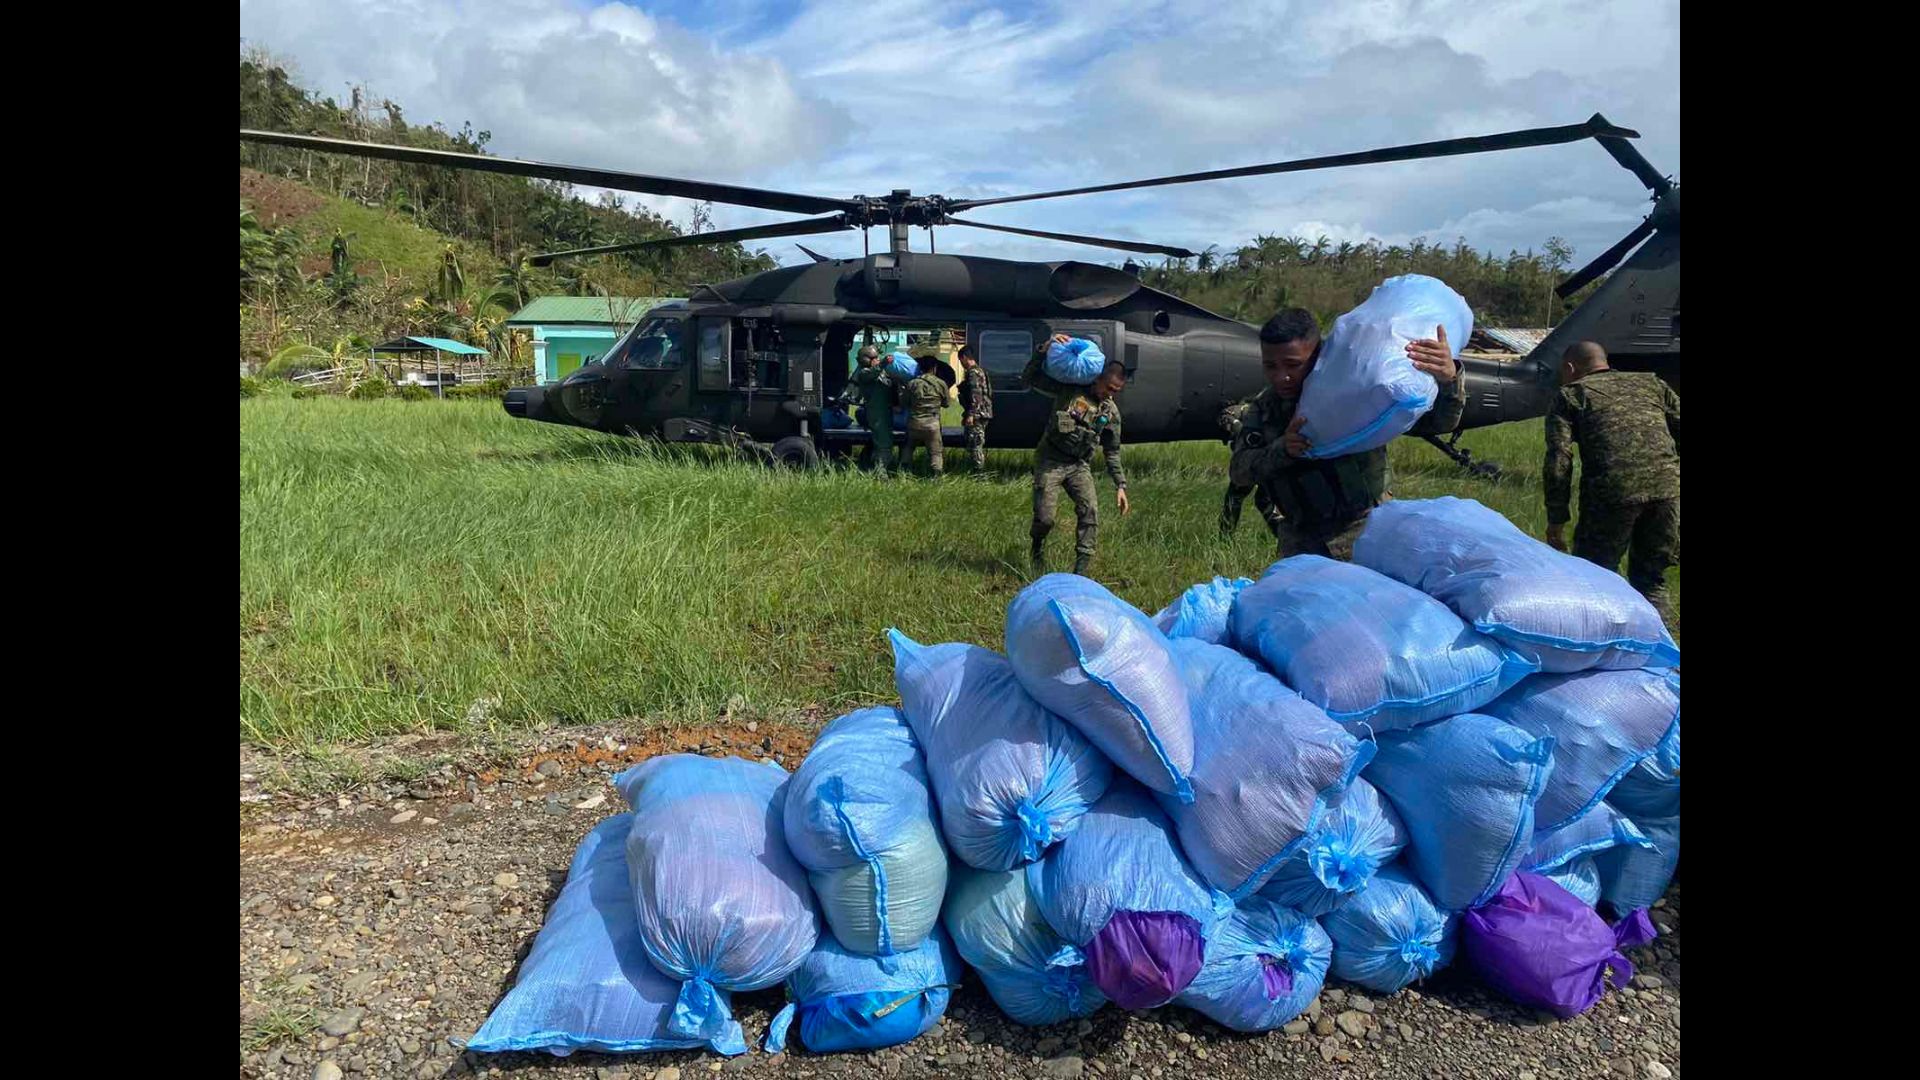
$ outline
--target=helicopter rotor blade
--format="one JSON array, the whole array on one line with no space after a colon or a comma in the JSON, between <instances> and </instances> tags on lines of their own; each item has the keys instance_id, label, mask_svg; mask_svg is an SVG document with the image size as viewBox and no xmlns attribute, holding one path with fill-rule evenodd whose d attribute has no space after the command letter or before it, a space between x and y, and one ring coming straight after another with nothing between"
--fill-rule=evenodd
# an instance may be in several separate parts
<instances>
[{"instance_id":1,"label":"helicopter rotor blade","mask_svg":"<svg viewBox=\"0 0 1920 1080\"><path fill-rule=\"evenodd\" d=\"M1665 193L1672 185L1671 180L1662 174L1630 143L1621 138L1608 135L1596 136L1596 141L1621 165L1634 173L1656 198Z\"/></svg>"},{"instance_id":2,"label":"helicopter rotor blade","mask_svg":"<svg viewBox=\"0 0 1920 1080\"><path fill-rule=\"evenodd\" d=\"M833 232L851 227L842 215L835 215L728 230L683 235L636 242L543 253L529 258L530 265L545 266L557 259L592 255L620 253L655 248L736 242L749 240Z\"/></svg>"},{"instance_id":3,"label":"helicopter rotor blade","mask_svg":"<svg viewBox=\"0 0 1920 1080\"><path fill-rule=\"evenodd\" d=\"M827 257L820 254L810 249L804 245L796 243L796 247L811 258L815 263L830 261Z\"/></svg>"},{"instance_id":4,"label":"helicopter rotor blade","mask_svg":"<svg viewBox=\"0 0 1920 1080\"><path fill-rule=\"evenodd\" d=\"M1273 163L1030 194L952 202L948 208L957 211L992 205L1074 195L1241 177L1479 153L1527 147L1575 142L1588 138L1626 139L1639 137L1638 132L1614 126L1597 114L1582 124L1520 130L1484 136L1434 141L1346 154L1299 159Z\"/></svg>"},{"instance_id":5,"label":"helicopter rotor blade","mask_svg":"<svg viewBox=\"0 0 1920 1080\"><path fill-rule=\"evenodd\" d=\"M1146 243L996 225L948 217L945 223L1089 245L1150 254L1164 254L1181 258L1197 257L1197 253L1184 248Z\"/></svg>"},{"instance_id":6,"label":"helicopter rotor blade","mask_svg":"<svg viewBox=\"0 0 1920 1080\"><path fill-rule=\"evenodd\" d=\"M287 146L315 151L546 179L629 192L680 197L778 211L815 214L852 210L859 206L855 200L832 198L706 182L483 155L310 136L242 129L239 133L241 141Z\"/></svg>"},{"instance_id":7,"label":"helicopter rotor blade","mask_svg":"<svg viewBox=\"0 0 1920 1080\"><path fill-rule=\"evenodd\" d=\"M1654 232L1655 228L1650 215L1621 240L1591 261L1555 288L1555 294L1564 299L1618 264L1634 248Z\"/></svg>"}]
</instances>

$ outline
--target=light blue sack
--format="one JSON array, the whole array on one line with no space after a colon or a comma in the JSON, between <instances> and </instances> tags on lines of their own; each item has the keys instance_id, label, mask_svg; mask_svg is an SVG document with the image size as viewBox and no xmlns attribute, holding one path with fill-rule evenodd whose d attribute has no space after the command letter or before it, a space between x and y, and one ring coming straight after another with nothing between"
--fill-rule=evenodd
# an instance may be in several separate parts
<instances>
[{"instance_id":1,"label":"light blue sack","mask_svg":"<svg viewBox=\"0 0 1920 1080\"><path fill-rule=\"evenodd\" d=\"M1025 692L1006 658L978 646L955 643L921 646L896 630L888 630L895 657L895 679L904 714L925 757L929 777L939 808L938 821L954 858L981 869L1008 869L1038 858L1046 848L1072 832L1090 805L1105 792L1113 776L1112 765L1075 728L1046 711Z\"/></svg>"},{"instance_id":2,"label":"light blue sack","mask_svg":"<svg viewBox=\"0 0 1920 1080\"><path fill-rule=\"evenodd\" d=\"M1451 912L1477 906L1492 897L1521 863L1533 840L1535 804L1554 771L1552 736L1537 736L1490 716L1468 713L1404 732L1385 734L1365 776L1393 803L1407 829L1409 840L1405 861L1437 905Z\"/></svg>"},{"instance_id":3,"label":"light blue sack","mask_svg":"<svg viewBox=\"0 0 1920 1080\"><path fill-rule=\"evenodd\" d=\"M1530 850L1522 861L1521 869L1550 878L1591 907L1597 904L1602 891L1596 855L1609 849L1622 846L1652 849L1656 845L1633 822L1606 803L1600 802L1568 824L1550 831L1536 830Z\"/></svg>"},{"instance_id":4,"label":"light blue sack","mask_svg":"<svg viewBox=\"0 0 1920 1080\"><path fill-rule=\"evenodd\" d=\"M1186 689L1168 648L1168 639L1146 616L1096 582L1073 574L1055 573L1041 577L1018 593L1007 609L1005 638L1008 655L1022 686L1040 704L1075 727L1122 770L1151 789L1191 802L1192 793L1187 777L1193 766L1193 733Z\"/></svg>"},{"instance_id":5,"label":"light blue sack","mask_svg":"<svg viewBox=\"0 0 1920 1080\"><path fill-rule=\"evenodd\" d=\"M942 920L962 958L976 970L997 1006L1020 1025L1041 1026L1090 1015L1107 1002L1088 975L1081 952L1060 938L1045 921L1031 894L1024 869L987 871L955 866Z\"/></svg>"},{"instance_id":6,"label":"light blue sack","mask_svg":"<svg viewBox=\"0 0 1920 1080\"><path fill-rule=\"evenodd\" d=\"M783 824L788 847L807 870L822 912L839 943L851 952L868 955L913 951L937 924L947 884L947 856L936 827L923 758L902 713L891 707L863 709L837 718L823 729L787 787Z\"/></svg>"},{"instance_id":7,"label":"light blue sack","mask_svg":"<svg viewBox=\"0 0 1920 1080\"><path fill-rule=\"evenodd\" d=\"M1234 598L1240 590L1252 584L1252 579L1216 577L1209 582L1194 585L1155 615L1154 622L1170 639L1189 638L1217 645L1228 645L1228 621Z\"/></svg>"},{"instance_id":8,"label":"light blue sack","mask_svg":"<svg viewBox=\"0 0 1920 1080\"><path fill-rule=\"evenodd\" d=\"M1325 714L1234 649L1182 637L1169 642L1193 704L1195 759L1191 777L1194 802L1159 796L1160 804L1172 821L1187 858L1208 884L1238 900L1257 891L1287 859L1313 841L1331 802L1337 799L1372 757L1373 744L1359 742Z\"/></svg>"},{"instance_id":9,"label":"light blue sack","mask_svg":"<svg viewBox=\"0 0 1920 1080\"><path fill-rule=\"evenodd\" d=\"M1314 919L1257 896L1241 903L1210 942L1204 968L1177 1000L1227 1028L1242 1032L1273 1031L1302 1013L1319 994L1331 961L1332 940Z\"/></svg>"},{"instance_id":10,"label":"light blue sack","mask_svg":"<svg viewBox=\"0 0 1920 1080\"><path fill-rule=\"evenodd\" d=\"M890 354L884 361L889 371L902 382L909 381L918 376L918 362L906 353L897 351Z\"/></svg>"},{"instance_id":11,"label":"light blue sack","mask_svg":"<svg viewBox=\"0 0 1920 1080\"><path fill-rule=\"evenodd\" d=\"M1679 714L1676 707L1672 729L1655 750L1623 775L1607 794L1607 800L1614 808L1636 820L1652 820L1677 819L1680 813L1680 733ZM1679 672L1664 673L1677 700L1679 685Z\"/></svg>"},{"instance_id":12,"label":"light blue sack","mask_svg":"<svg viewBox=\"0 0 1920 1080\"><path fill-rule=\"evenodd\" d=\"M1666 819L1636 819L1634 823L1653 844L1652 848L1617 846L1594 856L1600 873L1603 898L1618 916L1628 916L1632 911L1650 908L1663 896L1677 867L1680 855L1680 820L1677 815Z\"/></svg>"},{"instance_id":13,"label":"light blue sack","mask_svg":"<svg viewBox=\"0 0 1920 1080\"><path fill-rule=\"evenodd\" d=\"M790 1026L798 1019L800 1043L814 1053L881 1048L908 1042L938 1023L964 971L947 936L936 927L915 947L885 959L849 953L830 937L822 937L817 947L787 980L789 1003L774 1016L764 1045L771 1054L786 1050Z\"/></svg>"},{"instance_id":14,"label":"light blue sack","mask_svg":"<svg viewBox=\"0 0 1920 1080\"><path fill-rule=\"evenodd\" d=\"M606 819L589 832L576 851L567 878L510 990L466 1046L475 1052L542 1051L565 1058L577 1050L617 1053L694 1048L705 1045L721 1053L737 1054L745 1051L745 1043L676 1035L668 1028L681 985L649 964L640 940L624 847L633 815L624 814Z\"/></svg>"},{"instance_id":15,"label":"light blue sack","mask_svg":"<svg viewBox=\"0 0 1920 1080\"><path fill-rule=\"evenodd\" d=\"M1049 344L1044 363L1045 374L1056 381L1074 385L1087 385L1095 381L1105 366L1106 358L1097 343L1087 339L1071 338L1067 343L1053 342Z\"/></svg>"},{"instance_id":16,"label":"light blue sack","mask_svg":"<svg viewBox=\"0 0 1920 1080\"><path fill-rule=\"evenodd\" d=\"M1415 368L1405 349L1411 341L1434 338L1437 326L1444 326L1449 346L1456 357L1470 337L1474 320L1466 300L1438 279L1410 273L1384 280L1361 305L1336 319L1302 388L1298 414L1306 418L1300 432L1309 440L1311 458L1331 458L1375 449L1408 430L1436 402L1439 388L1435 378Z\"/></svg>"},{"instance_id":17,"label":"light blue sack","mask_svg":"<svg viewBox=\"0 0 1920 1080\"><path fill-rule=\"evenodd\" d=\"M1598 668L1632 668L1678 664L1679 650L1653 605L1616 573L1583 558L1558 551L1520 531L1507 517L1473 500L1449 496L1424 500L1389 500L1374 509L1353 550L1353 560L1439 599L1475 628L1538 660L1544 672L1562 673Z\"/></svg>"},{"instance_id":18,"label":"light blue sack","mask_svg":"<svg viewBox=\"0 0 1920 1080\"><path fill-rule=\"evenodd\" d=\"M1382 869L1354 898L1320 921L1333 942L1332 976L1389 995L1449 964L1454 955L1458 916L1442 912L1399 862Z\"/></svg>"},{"instance_id":19,"label":"light blue sack","mask_svg":"<svg viewBox=\"0 0 1920 1080\"><path fill-rule=\"evenodd\" d=\"M782 819L788 773L773 763L677 754L653 758L620 773L612 782L635 811L625 847L643 949L656 968L682 983L668 1028L671 1033L743 1052L744 1036L723 991L753 991L779 983L805 959L818 938L818 919L805 870L786 847Z\"/></svg>"},{"instance_id":20,"label":"light blue sack","mask_svg":"<svg viewBox=\"0 0 1920 1080\"><path fill-rule=\"evenodd\" d=\"M1319 832L1283 862L1259 894L1312 917L1332 911L1365 886L1379 869L1393 862L1407 845L1405 830L1396 811L1365 778L1356 778L1331 807ZM1370 742L1363 747L1369 761L1376 748Z\"/></svg>"},{"instance_id":21,"label":"light blue sack","mask_svg":"<svg viewBox=\"0 0 1920 1080\"><path fill-rule=\"evenodd\" d=\"M1258 581L1237 594L1229 622L1233 647L1262 660L1282 681L1357 734L1406 728L1478 708L1536 669L1535 663L1469 627L1442 603L1370 569L1314 555L1298 555L1273 564Z\"/></svg>"},{"instance_id":22,"label":"light blue sack","mask_svg":"<svg viewBox=\"0 0 1920 1080\"><path fill-rule=\"evenodd\" d=\"M1550 833L1580 817L1605 798L1622 778L1667 746L1677 746L1680 705L1677 679L1662 671L1634 669L1531 676L1480 710L1535 735L1551 736L1554 741L1554 770L1536 806L1535 830Z\"/></svg>"}]
</instances>

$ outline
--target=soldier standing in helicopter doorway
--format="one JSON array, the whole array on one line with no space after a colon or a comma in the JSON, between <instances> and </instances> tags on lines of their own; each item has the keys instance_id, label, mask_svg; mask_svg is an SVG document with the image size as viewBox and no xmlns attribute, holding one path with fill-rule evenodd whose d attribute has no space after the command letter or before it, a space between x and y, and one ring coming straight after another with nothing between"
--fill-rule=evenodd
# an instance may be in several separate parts
<instances>
[{"instance_id":1,"label":"soldier standing in helicopter doorway","mask_svg":"<svg viewBox=\"0 0 1920 1080\"><path fill-rule=\"evenodd\" d=\"M963 414L963 425L973 467L976 472L983 472L986 464L985 451L987 426L993 414L991 381L986 370L979 365L971 343L960 347L958 354L963 373L959 396Z\"/></svg>"},{"instance_id":2,"label":"soldier standing in helicopter doorway","mask_svg":"<svg viewBox=\"0 0 1920 1080\"><path fill-rule=\"evenodd\" d=\"M937 357L929 355L918 358L918 375L907 384L905 398L908 410L908 444L902 472L910 471L917 449L924 444L928 450L932 476L937 479L944 475L944 444L940 419L949 391L948 384L938 375L941 365Z\"/></svg>"},{"instance_id":3,"label":"soldier standing in helicopter doorway","mask_svg":"<svg viewBox=\"0 0 1920 1080\"><path fill-rule=\"evenodd\" d=\"M895 378L881 362L879 350L873 344L863 345L858 354L858 369L850 376L843 397L863 403L860 423L871 432L871 442L867 452L868 461L876 476L885 479L888 459L894 455L892 416L897 387Z\"/></svg>"},{"instance_id":4,"label":"soldier standing in helicopter doorway","mask_svg":"<svg viewBox=\"0 0 1920 1080\"><path fill-rule=\"evenodd\" d=\"M1044 571L1044 539L1053 528L1059 495L1063 487L1074 503L1077 525L1074 573L1085 575L1097 547L1097 499L1090 464L1095 449L1103 451L1107 471L1115 486L1117 506L1123 515L1131 511L1121 459L1121 415L1113 396L1125 388L1126 372L1120 361L1112 359L1089 387L1061 383L1046 375L1043 366L1049 344L1070 342L1068 335L1060 334L1040 345L1022 373L1026 387L1053 397L1053 409L1035 452L1031 560L1036 575Z\"/></svg>"}]
</instances>

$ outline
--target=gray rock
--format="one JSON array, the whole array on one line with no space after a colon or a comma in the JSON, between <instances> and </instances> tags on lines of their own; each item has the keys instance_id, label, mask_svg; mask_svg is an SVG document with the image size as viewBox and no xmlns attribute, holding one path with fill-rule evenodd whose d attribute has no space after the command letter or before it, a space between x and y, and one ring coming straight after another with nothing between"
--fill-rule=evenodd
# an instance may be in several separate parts
<instances>
[{"instance_id":1,"label":"gray rock","mask_svg":"<svg viewBox=\"0 0 1920 1080\"><path fill-rule=\"evenodd\" d=\"M1657 975L1649 974L1637 974L1632 980L1631 985L1636 988L1645 990L1658 989L1664 986L1664 980Z\"/></svg>"},{"instance_id":2,"label":"gray rock","mask_svg":"<svg viewBox=\"0 0 1920 1080\"><path fill-rule=\"evenodd\" d=\"M964 1053L954 1053L942 1056L937 1059L937 1064L944 1068L949 1068L967 1065L971 1060L969 1055Z\"/></svg>"},{"instance_id":3,"label":"gray rock","mask_svg":"<svg viewBox=\"0 0 1920 1080\"><path fill-rule=\"evenodd\" d=\"M1035 1052L1043 1056L1051 1055L1059 1050L1065 1044L1061 1037L1047 1037L1039 1040L1035 1045Z\"/></svg>"},{"instance_id":4,"label":"gray rock","mask_svg":"<svg viewBox=\"0 0 1920 1080\"><path fill-rule=\"evenodd\" d=\"M504 889L509 889L517 885L519 880L518 875L508 872L504 872L494 876L493 881L494 886Z\"/></svg>"},{"instance_id":5,"label":"gray rock","mask_svg":"<svg viewBox=\"0 0 1920 1080\"><path fill-rule=\"evenodd\" d=\"M328 1017L322 1025L322 1030L325 1034L338 1037L343 1037L357 1029L365 1015L366 1010L358 1007L351 1007L337 1012Z\"/></svg>"},{"instance_id":6,"label":"gray rock","mask_svg":"<svg viewBox=\"0 0 1920 1080\"><path fill-rule=\"evenodd\" d=\"M677 1067L669 1066L658 1070L652 1074L651 1080L680 1080L681 1074L681 1070Z\"/></svg>"},{"instance_id":7,"label":"gray rock","mask_svg":"<svg viewBox=\"0 0 1920 1080\"><path fill-rule=\"evenodd\" d=\"M1346 991L1334 988L1323 991L1323 995L1327 1000L1336 1004L1343 1003L1346 997Z\"/></svg>"},{"instance_id":8,"label":"gray rock","mask_svg":"<svg viewBox=\"0 0 1920 1080\"><path fill-rule=\"evenodd\" d=\"M472 803L462 802L453 805L446 810L445 817L448 821L461 821L473 816L477 811Z\"/></svg>"},{"instance_id":9,"label":"gray rock","mask_svg":"<svg viewBox=\"0 0 1920 1080\"><path fill-rule=\"evenodd\" d=\"M1174 1036L1176 1041L1182 1044L1191 1044L1193 1041L1193 1037L1190 1033L1183 1031L1179 1031Z\"/></svg>"},{"instance_id":10,"label":"gray rock","mask_svg":"<svg viewBox=\"0 0 1920 1080\"><path fill-rule=\"evenodd\" d=\"M321 1052L330 1052L338 1047L343 1043L340 1038L329 1035L319 1040L317 1047Z\"/></svg>"},{"instance_id":11,"label":"gray rock","mask_svg":"<svg viewBox=\"0 0 1920 1080\"><path fill-rule=\"evenodd\" d=\"M372 986L379 977L378 971L368 971L351 976L343 985L343 992L349 997L356 997Z\"/></svg>"},{"instance_id":12,"label":"gray rock","mask_svg":"<svg viewBox=\"0 0 1920 1080\"><path fill-rule=\"evenodd\" d=\"M342 1080L344 1073L340 1066L330 1060L324 1060L315 1067L313 1074L313 1080Z\"/></svg>"},{"instance_id":13,"label":"gray rock","mask_svg":"<svg viewBox=\"0 0 1920 1080\"><path fill-rule=\"evenodd\" d=\"M413 809L406 809L388 819L390 824L403 824L411 820L418 815L418 811Z\"/></svg>"},{"instance_id":14,"label":"gray rock","mask_svg":"<svg viewBox=\"0 0 1920 1080\"><path fill-rule=\"evenodd\" d=\"M1354 1010L1342 1011L1334 1020L1339 1029L1354 1038L1362 1038L1368 1029L1369 1021L1365 1014Z\"/></svg>"},{"instance_id":15,"label":"gray rock","mask_svg":"<svg viewBox=\"0 0 1920 1080\"><path fill-rule=\"evenodd\" d=\"M1346 1005L1351 1009L1370 1014L1374 1013L1375 1005L1372 1000L1358 993L1348 994Z\"/></svg>"},{"instance_id":16,"label":"gray rock","mask_svg":"<svg viewBox=\"0 0 1920 1080\"><path fill-rule=\"evenodd\" d=\"M1655 1080L1670 1080L1673 1074L1670 1069L1658 1060L1647 1062L1646 1069L1647 1075Z\"/></svg>"},{"instance_id":17,"label":"gray rock","mask_svg":"<svg viewBox=\"0 0 1920 1080\"><path fill-rule=\"evenodd\" d=\"M547 759L539 763L535 770L537 775L548 777L555 776L562 772L562 767L558 761L553 759Z\"/></svg>"},{"instance_id":18,"label":"gray rock","mask_svg":"<svg viewBox=\"0 0 1920 1080\"><path fill-rule=\"evenodd\" d=\"M568 806L563 803L547 803L544 808L545 812L549 815L559 817L568 815L570 811Z\"/></svg>"},{"instance_id":19,"label":"gray rock","mask_svg":"<svg viewBox=\"0 0 1920 1080\"><path fill-rule=\"evenodd\" d=\"M1319 1042L1318 1050L1323 1061L1331 1062L1338 1051L1337 1047L1333 1039L1327 1037Z\"/></svg>"},{"instance_id":20,"label":"gray rock","mask_svg":"<svg viewBox=\"0 0 1920 1080\"><path fill-rule=\"evenodd\" d=\"M1043 1068L1046 1074L1051 1077L1062 1078L1062 1080L1078 1080L1084 1074L1085 1060L1077 1055L1066 1055L1045 1061Z\"/></svg>"},{"instance_id":21,"label":"gray rock","mask_svg":"<svg viewBox=\"0 0 1920 1080\"><path fill-rule=\"evenodd\" d=\"M409 1038L401 1041L397 1046L404 1055L411 1056L419 1054L422 1049L421 1043L414 1039Z\"/></svg>"},{"instance_id":22,"label":"gray rock","mask_svg":"<svg viewBox=\"0 0 1920 1080\"><path fill-rule=\"evenodd\" d=\"M1282 1029L1285 1034L1292 1035L1303 1035L1309 1030L1311 1025L1306 1020L1296 1019L1286 1023Z\"/></svg>"},{"instance_id":23,"label":"gray rock","mask_svg":"<svg viewBox=\"0 0 1920 1080\"><path fill-rule=\"evenodd\" d=\"M602 1067L596 1070L594 1075L596 1080L629 1080L630 1076L627 1070L623 1069Z\"/></svg>"},{"instance_id":24,"label":"gray rock","mask_svg":"<svg viewBox=\"0 0 1920 1080\"><path fill-rule=\"evenodd\" d=\"M1333 1019L1323 1015L1312 1023L1313 1034L1323 1037L1334 1035L1335 1025Z\"/></svg>"}]
</instances>

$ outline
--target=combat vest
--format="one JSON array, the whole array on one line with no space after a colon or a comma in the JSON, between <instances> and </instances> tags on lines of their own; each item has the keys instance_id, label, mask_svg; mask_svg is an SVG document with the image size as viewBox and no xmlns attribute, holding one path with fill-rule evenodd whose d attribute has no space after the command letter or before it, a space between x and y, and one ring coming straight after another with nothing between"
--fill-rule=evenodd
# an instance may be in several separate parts
<instances>
[{"instance_id":1,"label":"combat vest","mask_svg":"<svg viewBox=\"0 0 1920 1080\"><path fill-rule=\"evenodd\" d=\"M1039 448L1057 457L1080 462L1090 462L1095 451L1099 449L1102 432L1119 430L1120 416L1117 404L1110 398L1099 402L1083 391L1077 390L1059 396Z\"/></svg>"},{"instance_id":2,"label":"combat vest","mask_svg":"<svg viewBox=\"0 0 1920 1080\"><path fill-rule=\"evenodd\" d=\"M1235 439L1229 470L1231 483L1241 488L1259 486L1293 526L1304 528L1344 525L1368 511L1382 500L1386 492L1387 460L1385 447L1329 459L1297 458L1285 454L1282 443L1299 399L1280 399L1269 390L1256 397L1245 413Z\"/></svg>"}]
</instances>

